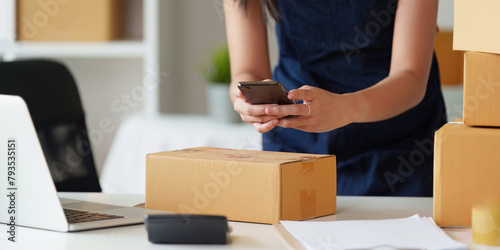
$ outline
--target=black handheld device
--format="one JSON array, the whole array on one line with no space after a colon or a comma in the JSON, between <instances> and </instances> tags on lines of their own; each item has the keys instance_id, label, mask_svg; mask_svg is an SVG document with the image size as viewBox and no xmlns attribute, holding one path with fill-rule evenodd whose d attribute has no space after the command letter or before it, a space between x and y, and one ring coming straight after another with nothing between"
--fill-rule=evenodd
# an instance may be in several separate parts
<instances>
[{"instance_id":1,"label":"black handheld device","mask_svg":"<svg viewBox=\"0 0 500 250\"><path fill-rule=\"evenodd\" d=\"M247 100L252 104L294 104L293 100L287 98L288 92L280 82L274 81L243 81L238 83L238 87Z\"/></svg>"},{"instance_id":2,"label":"black handheld device","mask_svg":"<svg viewBox=\"0 0 500 250\"><path fill-rule=\"evenodd\" d=\"M228 224L226 216L204 215L170 214L163 214L159 215L145 215L145 225L148 232L148 238L150 242L155 243L188 244L226 244L230 228Z\"/></svg>"}]
</instances>

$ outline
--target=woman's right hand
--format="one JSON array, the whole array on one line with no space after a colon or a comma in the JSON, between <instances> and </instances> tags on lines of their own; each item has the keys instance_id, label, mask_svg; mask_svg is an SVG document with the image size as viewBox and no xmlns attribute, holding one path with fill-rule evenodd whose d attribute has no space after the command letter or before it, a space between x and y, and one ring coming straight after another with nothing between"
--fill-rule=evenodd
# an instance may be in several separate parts
<instances>
[{"instance_id":1,"label":"woman's right hand","mask_svg":"<svg viewBox=\"0 0 500 250\"><path fill-rule=\"evenodd\" d=\"M272 77L269 56L267 33L267 28L260 0L248 0L244 8L240 1L230 0L223 0L224 13L231 66L231 75L232 83L230 89L230 97L233 103L234 108L240 115L242 120L253 125L256 130L261 133L267 132L274 128L278 123L278 117L267 115L264 110L273 104L261 105L251 105L236 86L239 81L260 81L264 79L268 79Z\"/></svg>"},{"instance_id":2,"label":"woman's right hand","mask_svg":"<svg viewBox=\"0 0 500 250\"><path fill-rule=\"evenodd\" d=\"M238 88L233 88L234 106L234 110L240 114L242 120L250 124L260 133L264 133L269 131L273 129L279 122L280 117L267 115L265 111L267 107L277 104L253 105L249 103L241 92Z\"/></svg>"}]
</instances>

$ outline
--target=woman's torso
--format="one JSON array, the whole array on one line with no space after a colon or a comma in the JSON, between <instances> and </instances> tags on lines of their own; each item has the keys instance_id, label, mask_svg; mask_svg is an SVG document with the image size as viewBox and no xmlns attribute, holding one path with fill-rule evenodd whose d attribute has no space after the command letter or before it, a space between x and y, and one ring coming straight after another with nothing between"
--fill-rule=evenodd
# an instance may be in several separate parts
<instances>
[{"instance_id":1,"label":"woman's torso","mask_svg":"<svg viewBox=\"0 0 500 250\"><path fill-rule=\"evenodd\" d=\"M310 0L306 1L292 0L278 0L278 4L282 17L276 29L280 51L279 62L273 73L273 79L282 82L287 89L295 89L306 84L322 88L335 93L345 93L354 92L372 86L389 75L395 15L397 0L340 0L330 1ZM338 194L367 195L432 195L432 154L427 147L435 130L445 122L444 109L436 61L434 59L424 100L416 107L398 116L384 121L360 124L353 124L325 133L308 133L293 129L276 128L263 135L264 150L333 154L337 155L338 181ZM423 160L415 160L415 154L422 145L426 145ZM336 107L329 107L334 113Z\"/></svg>"}]
</instances>

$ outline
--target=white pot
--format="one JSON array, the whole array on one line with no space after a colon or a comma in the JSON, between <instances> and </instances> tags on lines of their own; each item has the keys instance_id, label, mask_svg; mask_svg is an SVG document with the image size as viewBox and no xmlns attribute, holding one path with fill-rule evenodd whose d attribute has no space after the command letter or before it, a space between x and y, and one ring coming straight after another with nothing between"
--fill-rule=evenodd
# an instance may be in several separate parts
<instances>
[{"instance_id":1,"label":"white pot","mask_svg":"<svg viewBox=\"0 0 500 250\"><path fill-rule=\"evenodd\" d=\"M207 91L208 113L213 119L217 121L229 123L234 122L240 122L241 120L239 114L235 111L233 106L230 100L229 93L229 85L220 83L208 83L207 86Z\"/></svg>"}]
</instances>

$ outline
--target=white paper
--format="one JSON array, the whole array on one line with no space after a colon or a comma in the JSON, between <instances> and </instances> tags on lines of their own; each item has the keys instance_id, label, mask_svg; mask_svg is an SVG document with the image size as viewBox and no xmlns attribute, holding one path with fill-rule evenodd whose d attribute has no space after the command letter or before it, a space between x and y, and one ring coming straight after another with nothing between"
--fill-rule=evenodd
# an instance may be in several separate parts
<instances>
[{"instance_id":1,"label":"white paper","mask_svg":"<svg viewBox=\"0 0 500 250\"><path fill-rule=\"evenodd\" d=\"M432 218L414 215L409 218L381 220L361 220L339 221L324 222L304 221L281 221L282 226L308 249L462 249L466 250L467 246L452 239L440 228L435 223Z\"/></svg>"}]
</instances>

